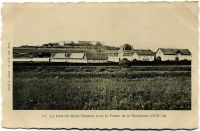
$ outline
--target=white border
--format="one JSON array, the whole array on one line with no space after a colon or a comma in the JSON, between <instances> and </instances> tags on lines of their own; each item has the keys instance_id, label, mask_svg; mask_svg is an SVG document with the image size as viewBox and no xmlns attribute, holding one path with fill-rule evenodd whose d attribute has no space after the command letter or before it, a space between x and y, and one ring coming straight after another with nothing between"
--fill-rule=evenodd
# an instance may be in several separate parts
<instances>
[{"instance_id":1,"label":"white border","mask_svg":"<svg viewBox=\"0 0 200 131\"><path fill-rule=\"evenodd\" d=\"M73 3L82 2L150 2L155 1L153 2L162 1L171 2L178 1L176 2L187 1L195 1L193 0L141 0L143 1L139 0L2 0L4 1L0 1L0 8L2 8L3 3L10 3L15 2L19 3L28 2L54 2L52 3L61 2L75 2ZM8 129L2 128L2 110L2 96L1 92L2 90L1 83L0 85L0 130L5 131L10 130L10 131L14 130L23 131L28 130L35 131L38 129ZM0 53L0 84L2 79L2 65L3 63L2 58L2 54ZM0 17L0 29L2 33L2 17ZM2 45L2 41L0 41L0 51L1 53L2 52L1 49ZM197 65L199 65L198 71L199 77L200 75L200 64ZM200 54L198 54L198 59L200 62ZM41 131L45 131L47 130L41 129L39 130ZM200 9L200 1L198 4L198 5ZM198 31L200 31L200 27L199 26ZM2 35L1 34L0 39L2 39ZM200 51L200 46L198 46L199 48L199 53ZM199 122L199 128L200 126L200 120ZM200 32L199 34L199 39L200 37ZM199 84L200 86L200 82L199 80ZM199 93L200 95L200 91L199 89ZM200 113L200 109L199 107L199 111ZM200 114L199 112L199 116L200 118ZM196 129L196 130L200 130L200 129ZM200 104L199 100L198 103ZM200 19L200 14L199 17ZM200 43L200 38L199 41ZM200 96L199 99L200 101ZM199 19L198 21L200 21ZM2 14L2 11L1 12Z\"/></svg>"}]
</instances>

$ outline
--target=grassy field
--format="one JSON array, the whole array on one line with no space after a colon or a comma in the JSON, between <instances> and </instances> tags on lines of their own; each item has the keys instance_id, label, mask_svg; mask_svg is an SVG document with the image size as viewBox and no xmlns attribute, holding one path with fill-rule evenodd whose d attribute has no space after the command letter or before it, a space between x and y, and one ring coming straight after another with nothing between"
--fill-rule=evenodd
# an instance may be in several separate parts
<instances>
[{"instance_id":1,"label":"grassy field","mask_svg":"<svg viewBox=\"0 0 200 131\"><path fill-rule=\"evenodd\" d=\"M19 72L36 72L38 73L43 72L41 73L50 72L87 72L95 72L99 73L104 72L104 73L106 72L111 73L115 72L120 73L132 73L136 71L145 71L143 72L152 71L187 71L191 71L191 66L186 65L182 66L132 66L128 68L126 68L115 66L51 66L45 65L41 66L29 65L22 66L22 64L18 64L15 66L14 64L14 71Z\"/></svg>"},{"instance_id":2,"label":"grassy field","mask_svg":"<svg viewBox=\"0 0 200 131\"><path fill-rule=\"evenodd\" d=\"M61 68L53 67L36 67L32 68L28 67L19 69L19 67L15 67L14 71L13 98L13 109L35 109L46 110L50 109L61 110L191 110L191 69L187 67L163 67L157 68L133 67L129 68L109 67L60 67Z\"/></svg>"}]
</instances>

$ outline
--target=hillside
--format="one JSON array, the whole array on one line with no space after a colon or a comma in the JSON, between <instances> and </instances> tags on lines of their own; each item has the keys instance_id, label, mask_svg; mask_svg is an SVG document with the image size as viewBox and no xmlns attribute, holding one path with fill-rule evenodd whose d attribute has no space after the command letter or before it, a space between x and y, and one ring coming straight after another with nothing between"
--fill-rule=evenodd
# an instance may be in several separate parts
<instances>
[{"instance_id":1,"label":"hillside","mask_svg":"<svg viewBox=\"0 0 200 131\"><path fill-rule=\"evenodd\" d=\"M22 57L20 56L27 57L36 56L39 54L44 54L48 56L52 53L61 52L71 53L76 52L94 53L105 53L109 50L117 50L120 48L118 47L111 46L105 45L105 43L104 42L96 41L80 41L76 42L72 41L63 41L61 42L49 43L41 45L42 46L33 46L25 45L18 47L14 47L13 50L13 56L16 57Z\"/></svg>"}]
</instances>

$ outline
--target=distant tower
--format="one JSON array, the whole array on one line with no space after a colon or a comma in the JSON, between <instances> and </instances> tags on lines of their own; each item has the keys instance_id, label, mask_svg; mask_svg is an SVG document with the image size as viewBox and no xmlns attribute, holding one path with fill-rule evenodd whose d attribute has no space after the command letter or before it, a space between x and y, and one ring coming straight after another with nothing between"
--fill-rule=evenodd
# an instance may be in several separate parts
<instances>
[{"instance_id":1,"label":"distant tower","mask_svg":"<svg viewBox=\"0 0 200 131\"><path fill-rule=\"evenodd\" d=\"M120 45L120 50L125 51L127 51L132 50L132 46L129 44L125 44L121 46Z\"/></svg>"},{"instance_id":2,"label":"distant tower","mask_svg":"<svg viewBox=\"0 0 200 131\"><path fill-rule=\"evenodd\" d=\"M118 50L118 54L119 60L122 60L123 59L125 54L133 52L131 51L133 50L131 45L126 43L127 44L125 44L119 47L121 48Z\"/></svg>"}]
</instances>

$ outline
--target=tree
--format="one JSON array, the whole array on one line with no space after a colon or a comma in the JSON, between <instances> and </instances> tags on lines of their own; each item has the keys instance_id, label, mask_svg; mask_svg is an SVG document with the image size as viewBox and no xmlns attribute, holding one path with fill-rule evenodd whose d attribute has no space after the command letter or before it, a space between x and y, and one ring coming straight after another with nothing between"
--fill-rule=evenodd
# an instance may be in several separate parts
<instances>
[{"instance_id":1,"label":"tree","mask_svg":"<svg viewBox=\"0 0 200 131\"><path fill-rule=\"evenodd\" d=\"M123 58L123 59L119 61L119 66L126 67L130 67L131 66L131 62L126 58Z\"/></svg>"}]
</instances>

